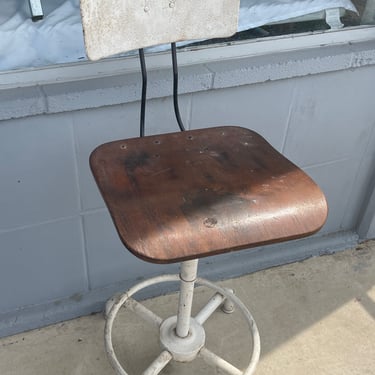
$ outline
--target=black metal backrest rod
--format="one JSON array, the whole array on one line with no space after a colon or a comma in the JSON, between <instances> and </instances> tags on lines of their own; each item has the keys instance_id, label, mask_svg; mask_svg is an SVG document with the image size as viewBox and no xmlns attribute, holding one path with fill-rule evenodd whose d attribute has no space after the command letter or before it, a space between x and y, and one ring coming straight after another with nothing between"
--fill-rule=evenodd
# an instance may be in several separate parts
<instances>
[{"instance_id":1,"label":"black metal backrest rod","mask_svg":"<svg viewBox=\"0 0 375 375\"><path fill-rule=\"evenodd\" d=\"M177 122L181 131L185 131L185 128L182 121L180 114L178 100L178 67L177 60L176 47L176 43L171 43L172 60L173 70L173 95L174 109Z\"/></svg>"},{"instance_id":2,"label":"black metal backrest rod","mask_svg":"<svg viewBox=\"0 0 375 375\"><path fill-rule=\"evenodd\" d=\"M140 124L140 137L143 137L145 134L145 112L146 106L147 84L147 71L145 61L144 51L143 48L139 50L139 55L142 74L142 92L141 103Z\"/></svg>"},{"instance_id":3,"label":"black metal backrest rod","mask_svg":"<svg viewBox=\"0 0 375 375\"><path fill-rule=\"evenodd\" d=\"M174 110L177 122L179 127L181 131L186 131L184 126L180 115L178 99L178 66L177 61L176 44L171 42L172 59L173 71L173 96ZM143 48L139 49L139 54L142 76L142 93L141 102L140 125L140 137L143 137L145 134L145 112L146 108L147 86L147 70L145 61L145 57Z\"/></svg>"}]
</instances>

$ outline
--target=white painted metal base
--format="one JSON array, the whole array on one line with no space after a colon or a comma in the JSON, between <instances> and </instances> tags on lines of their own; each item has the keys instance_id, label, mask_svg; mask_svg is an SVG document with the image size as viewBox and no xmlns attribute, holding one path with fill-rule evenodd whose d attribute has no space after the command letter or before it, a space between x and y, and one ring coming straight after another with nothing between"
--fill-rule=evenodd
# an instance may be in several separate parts
<instances>
[{"instance_id":1,"label":"white painted metal base","mask_svg":"<svg viewBox=\"0 0 375 375\"><path fill-rule=\"evenodd\" d=\"M222 288L207 280L196 277L197 261L182 262L181 275L165 275L146 280L136 285L123 294L107 301L106 310L105 343L107 353L112 366L118 375L128 375L119 362L114 351L112 341L112 328L115 317L122 305L130 309L159 330L161 347L163 351L143 373L143 375L158 375L171 360L182 362L189 362L200 356L209 364L220 369L231 375L250 375L254 373L260 354L260 337L255 321L246 307L234 294L231 290ZM229 313L233 311L233 305L237 306L244 316L252 336L253 346L249 365L242 371L210 351L205 346L205 331L203 327L204 323L218 307L222 306ZM171 281L181 281L181 287L178 314L163 321L161 318L140 303L131 298L137 292L154 284ZM196 283L203 285L217 292L195 317L191 318L191 304L193 295L191 287Z\"/></svg>"},{"instance_id":2,"label":"white painted metal base","mask_svg":"<svg viewBox=\"0 0 375 375\"><path fill-rule=\"evenodd\" d=\"M165 320L164 320L160 327L160 340L162 348L168 351L174 360L180 362L189 362L194 360L204 346L205 342L205 332L203 326L197 322L194 318L190 318L190 326L188 335L183 338L179 337L176 332L177 320L177 316L173 316Z\"/></svg>"}]
</instances>

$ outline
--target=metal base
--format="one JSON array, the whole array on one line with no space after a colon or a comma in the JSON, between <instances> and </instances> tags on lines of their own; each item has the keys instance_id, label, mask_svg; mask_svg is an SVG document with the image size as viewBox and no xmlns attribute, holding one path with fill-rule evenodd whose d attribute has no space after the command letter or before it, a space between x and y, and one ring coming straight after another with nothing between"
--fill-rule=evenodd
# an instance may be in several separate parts
<instances>
[{"instance_id":1,"label":"metal base","mask_svg":"<svg viewBox=\"0 0 375 375\"><path fill-rule=\"evenodd\" d=\"M250 375L254 373L260 354L260 342L259 333L255 321L246 307L230 290L222 288L205 279L197 278L190 281L184 281L184 271L181 275L165 275L146 280L136 285L123 294L107 301L106 310L105 343L107 353L112 366L118 375L128 375L119 362L114 351L112 341L112 328L115 317L122 305L132 310L149 323L159 330L162 352L143 373L143 375L158 375L171 360L182 362L189 362L200 356L209 364L226 372L231 375ZM212 352L205 347L205 333L203 324L220 305L229 312L233 312L233 305L237 306L244 316L252 337L253 346L249 364L244 370L240 370ZM186 302L192 301L192 294L186 298L181 291L178 315L164 320L140 303L130 297L140 290L155 284L181 280L181 284L190 283L196 283L212 289L217 292L194 318L189 317L188 324L183 317L186 313ZM184 326L188 327L187 336L178 334L177 325L180 325L180 331L184 332Z\"/></svg>"},{"instance_id":2,"label":"metal base","mask_svg":"<svg viewBox=\"0 0 375 375\"><path fill-rule=\"evenodd\" d=\"M160 341L162 348L168 351L172 356L173 360L180 362L188 362L193 361L204 346L205 342L205 332L203 326L197 322L194 318L190 318L190 329L187 337L183 338L179 337L176 332L177 320L177 316L173 316L163 321L160 327Z\"/></svg>"}]
</instances>

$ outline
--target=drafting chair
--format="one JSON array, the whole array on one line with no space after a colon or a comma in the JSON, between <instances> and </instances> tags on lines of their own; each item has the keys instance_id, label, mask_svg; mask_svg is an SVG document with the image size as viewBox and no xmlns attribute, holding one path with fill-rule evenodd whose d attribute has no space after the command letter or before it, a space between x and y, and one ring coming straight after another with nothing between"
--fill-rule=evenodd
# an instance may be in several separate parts
<instances>
[{"instance_id":1,"label":"drafting chair","mask_svg":"<svg viewBox=\"0 0 375 375\"><path fill-rule=\"evenodd\" d=\"M234 375L254 373L260 354L260 338L254 319L242 302L231 292L197 276L198 259L204 257L302 237L316 232L325 222L327 211L325 198L318 186L301 170L278 152L259 135L245 128L227 126L185 131L179 114L177 98L177 65L175 40L231 35L236 31L239 1L235 0L160 0L156 1L142 0L80 0L87 53L92 60L139 47L143 80L140 137L115 141L101 145L92 152L90 159L91 169L121 239L128 250L145 261L156 263L170 263L181 262L180 274L160 276L141 282L107 304L105 343L110 362L118 374L127 375L117 358L112 343L112 324L121 306L125 305L159 330L162 353L143 371L145 375L158 374L172 360L188 363L200 355L210 364ZM147 83L143 47L164 42L172 42L175 112L181 132L144 137L145 98ZM202 325L219 306L231 313L233 305L239 307L247 322L252 338L252 351L248 367L240 370L205 347L205 331ZM180 290L177 314L164 320L131 297L138 291L153 284L169 281L180 281ZM196 316L190 317L195 282L213 289L216 293Z\"/></svg>"}]
</instances>

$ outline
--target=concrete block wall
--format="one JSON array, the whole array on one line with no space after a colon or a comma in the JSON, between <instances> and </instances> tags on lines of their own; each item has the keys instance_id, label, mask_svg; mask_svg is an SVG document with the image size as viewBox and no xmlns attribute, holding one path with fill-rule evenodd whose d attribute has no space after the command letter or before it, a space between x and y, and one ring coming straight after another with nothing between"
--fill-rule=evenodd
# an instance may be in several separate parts
<instances>
[{"instance_id":1,"label":"concrete block wall","mask_svg":"<svg viewBox=\"0 0 375 375\"><path fill-rule=\"evenodd\" d=\"M178 270L176 265L167 266L153 265L139 260L125 250L119 240L90 173L88 162L90 152L101 143L121 138L138 136L139 103L128 98L140 90L131 76L128 82L125 77L104 79L110 94L89 88L92 83L75 83L43 89L45 96L39 97L41 90L26 91L19 118L9 118L13 110L2 108L3 119L0 123L0 254L0 336L99 310L111 293L133 284L137 280L153 275ZM188 128L222 125L237 125L250 128L261 134L280 151L308 172L325 191L330 208L328 221L321 232L310 240L216 257L202 262L202 274L218 278L236 275L264 267L341 249L354 244L358 239L357 230L363 218L374 185L375 137L375 110L372 93L375 86L375 66L370 65L354 69L344 69L285 79L260 80L250 83L226 85L215 88L215 75L210 67L192 67L193 75L199 75L203 79L191 87L183 86L180 102L182 116ZM147 108L147 134L177 131L171 98L157 93L156 88ZM126 98L119 103L112 84L120 82ZM13 89L9 90L10 103L18 98ZM366 226L373 226L371 211ZM231 70L230 62L221 71ZM163 76L164 72L152 74Z\"/></svg>"}]
</instances>

